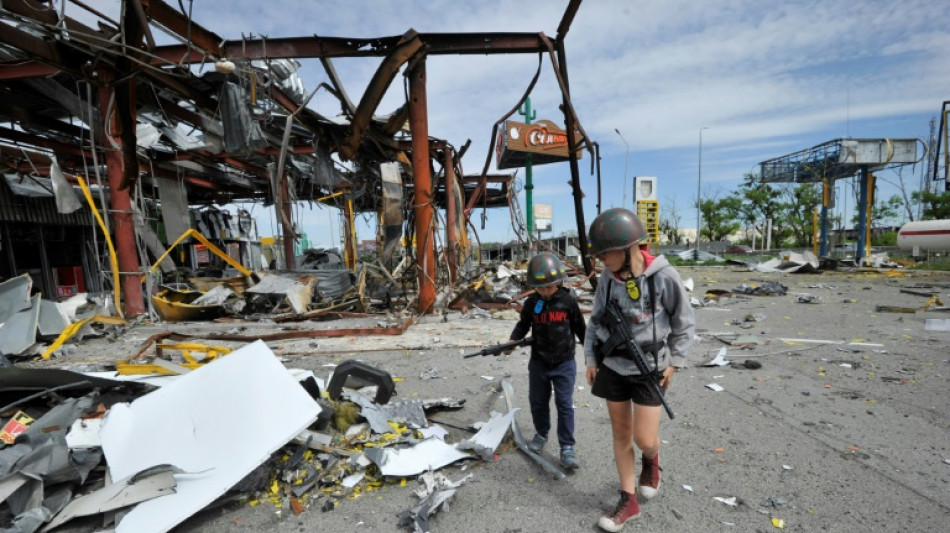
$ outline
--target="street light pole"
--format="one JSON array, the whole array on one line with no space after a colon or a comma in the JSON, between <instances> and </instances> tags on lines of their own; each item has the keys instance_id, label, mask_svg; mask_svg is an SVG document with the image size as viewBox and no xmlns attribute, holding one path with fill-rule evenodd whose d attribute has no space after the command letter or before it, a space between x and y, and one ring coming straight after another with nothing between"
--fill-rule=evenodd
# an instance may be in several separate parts
<instances>
[{"instance_id":1,"label":"street light pole","mask_svg":"<svg viewBox=\"0 0 950 533\"><path fill-rule=\"evenodd\" d=\"M625 145L626 149L625 161L624 180L624 187L622 199L623 202L622 207L626 208L627 182L627 177L629 157L629 145L623 136L620 132L619 129L615 128L615 131L621 139Z\"/></svg>"},{"instance_id":2,"label":"street light pole","mask_svg":"<svg viewBox=\"0 0 950 533\"><path fill-rule=\"evenodd\" d=\"M703 130L709 129L706 127L701 127L699 130L699 143L698 166L697 195L697 231L694 256L697 261L699 260L699 244L701 236L701 223L702 219L701 208L701 184L702 162L702 146Z\"/></svg>"}]
</instances>

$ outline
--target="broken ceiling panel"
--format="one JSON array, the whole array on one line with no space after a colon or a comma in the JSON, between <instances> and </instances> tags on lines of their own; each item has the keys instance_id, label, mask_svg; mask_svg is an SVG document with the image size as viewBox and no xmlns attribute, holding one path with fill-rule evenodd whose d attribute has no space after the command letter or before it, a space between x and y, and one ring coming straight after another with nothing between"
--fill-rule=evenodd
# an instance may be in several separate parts
<instances>
[{"instance_id":1,"label":"broken ceiling panel","mask_svg":"<svg viewBox=\"0 0 950 533\"><path fill-rule=\"evenodd\" d=\"M176 493L139 504L125 516L116 528L116 532L167 531L210 503L267 460L274 451L289 442L315 420L321 408L293 378L264 343L259 340L178 378L167 385L128 404L117 404L112 407L101 433L103 448L113 479L123 479L150 467L165 464L173 465L189 473L175 475L178 484ZM203 397L208 401L194 401Z\"/></svg>"}]
</instances>

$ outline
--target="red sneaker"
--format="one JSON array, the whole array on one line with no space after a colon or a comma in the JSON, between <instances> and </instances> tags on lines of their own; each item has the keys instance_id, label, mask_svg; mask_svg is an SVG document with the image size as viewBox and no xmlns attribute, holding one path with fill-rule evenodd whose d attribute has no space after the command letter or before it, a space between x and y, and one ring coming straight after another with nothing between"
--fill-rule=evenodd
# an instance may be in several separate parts
<instances>
[{"instance_id":1,"label":"red sneaker","mask_svg":"<svg viewBox=\"0 0 950 533\"><path fill-rule=\"evenodd\" d=\"M646 456L642 456L642 470L639 479L639 491L640 495L643 499L648 500L656 496L661 484L660 478L659 453L650 460Z\"/></svg>"},{"instance_id":2,"label":"red sneaker","mask_svg":"<svg viewBox=\"0 0 950 533\"><path fill-rule=\"evenodd\" d=\"M636 494L620 490L620 499L614 511L609 514L603 516L598 520L597 525L601 528L609 532L619 532L628 521L634 520L640 517L640 510Z\"/></svg>"}]
</instances>

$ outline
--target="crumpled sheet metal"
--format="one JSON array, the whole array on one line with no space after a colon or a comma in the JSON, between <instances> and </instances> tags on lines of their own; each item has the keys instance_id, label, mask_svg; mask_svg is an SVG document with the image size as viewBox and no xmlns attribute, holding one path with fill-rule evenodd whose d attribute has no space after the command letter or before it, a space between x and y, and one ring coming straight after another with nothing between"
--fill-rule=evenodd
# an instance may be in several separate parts
<instances>
[{"instance_id":1,"label":"crumpled sheet metal","mask_svg":"<svg viewBox=\"0 0 950 533\"><path fill-rule=\"evenodd\" d=\"M314 279L310 278L310 283L301 283L296 280L276 275L264 275L257 284L249 288L244 292L252 294L284 295L296 313L303 313L308 310L308 306L313 299Z\"/></svg>"},{"instance_id":2,"label":"crumpled sheet metal","mask_svg":"<svg viewBox=\"0 0 950 533\"><path fill-rule=\"evenodd\" d=\"M458 450L455 446L448 444L437 438L430 438L408 448L397 449L393 448L366 448L363 454L377 465L382 475L387 476L410 476L419 474L428 470L434 470L463 459L471 458L471 456Z\"/></svg>"},{"instance_id":3,"label":"crumpled sheet metal","mask_svg":"<svg viewBox=\"0 0 950 533\"><path fill-rule=\"evenodd\" d=\"M108 485L96 491L79 496L68 503L50 522L43 530L45 532L78 517L104 513L133 505L144 501L174 493L176 482L174 477L175 469L166 465L162 465L145 471L120 481Z\"/></svg>"},{"instance_id":4,"label":"crumpled sheet metal","mask_svg":"<svg viewBox=\"0 0 950 533\"><path fill-rule=\"evenodd\" d=\"M65 443L65 436L71 424L92 407L91 396L86 397L66 399L34 422L17 439L16 443L0 451L0 502L6 502L15 516L13 526L6 531L13 533L32 533L67 505L72 493L61 483L68 482L84 483L89 473L99 465L102 457L101 450L78 450L72 454ZM46 486L60 485L47 494Z\"/></svg>"},{"instance_id":5,"label":"crumpled sheet metal","mask_svg":"<svg viewBox=\"0 0 950 533\"><path fill-rule=\"evenodd\" d=\"M41 299L39 315L37 335L43 338L54 338L61 334L64 329L69 326L70 322L66 312L58 303L51 300Z\"/></svg>"},{"instance_id":6,"label":"crumpled sheet metal","mask_svg":"<svg viewBox=\"0 0 950 533\"><path fill-rule=\"evenodd\" d=\"M489 421L485 422L474 436L458 443L457 448L460 450L472 450L484 460L492 460L495 450L508 431L512 424L514 416L520 409L514 408L504 415L496 412L492 412Z\"/></svg>"},{"instance_id":7,"label":"crumpled sheet metal","mask_svg":"<svg viewBox=\"0 0 950 533\"><path fill-rule=\"evenodd\" d=\"M763 272L807 273L818 272L820 262L817 256L813 253L809 251L799 252L787 252L783 253L782 258L775 258L755 265L749 268L754 271Z\"/></svg>"},{"instance_id":8,"label":"crumpled sheet metal","mask_svg":"<svg viewBox=\"0 0 950 533\"><path fill-rule=\"evenodd\" d=\"M0 355L19 355L35 344L39 321L41 296L38 294L32 297L30 307L19 311L8 317L0 326Z\"/></svg>"},{"instance_id":9,"label":"crumpled sheet metal","mask_svg":"<svg viewBox=\"0 0 950 533\"><path fill-rule=\"evenodd\" d=\"M731 291L735 293L753 295L785 295L789 289L784 285L778 282L770 281L756 286L752 286L742 283Z\"/></svg>"},{"instance_id":10,"label":"crumpled sheet metal","mask_svg":"<svg viewBox=\"0 0 950 533\"><path fill-rule=\"evenodd\" d=\"M416 505L398 515L400 528L412 525L414 533L426 533L430 532L429 518L441 509L447 510L450 501L460 487L473 477L472 473L457 481L453 482L440 473L426 472L418 478L425 486L413 492L421 500Z\"/></svg>"},{"instance_id":11,"label":"crumpled sheet metal","mask_svg":"<svg viewBox=\"0 0 950 533\"><path fill-rule=\"evenodd\" d=\"M361 407L361 415L367 420L373 432L380 434L394 432L393 427L389 425L389 421L407 423L410 427L423 428L428 425L423 407L423 401L416 399L390 403L383 405L379 405L366 396L354 391L344 390L343 397L355 403Z\"/></svg>"}]
</instances>

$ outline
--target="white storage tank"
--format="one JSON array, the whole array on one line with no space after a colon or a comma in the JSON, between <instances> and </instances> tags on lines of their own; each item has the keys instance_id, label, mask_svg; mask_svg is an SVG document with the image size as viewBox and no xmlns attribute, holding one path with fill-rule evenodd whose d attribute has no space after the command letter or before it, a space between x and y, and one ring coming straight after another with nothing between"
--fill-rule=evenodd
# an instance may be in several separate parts
<instances>
[{"instance_id":1,"label":"white storage tank","mask_svg":"<svg viewBox=\"0 0 950 533\"><path fill-rule=\"evenodd\" d=\"M901 250L913 250L916 256L920 251L950 251L950 220L944 219L942 220L933 220L917 221L906 223L900 229L897 236L897 244Z\"/></svg>"}]
</instances>

